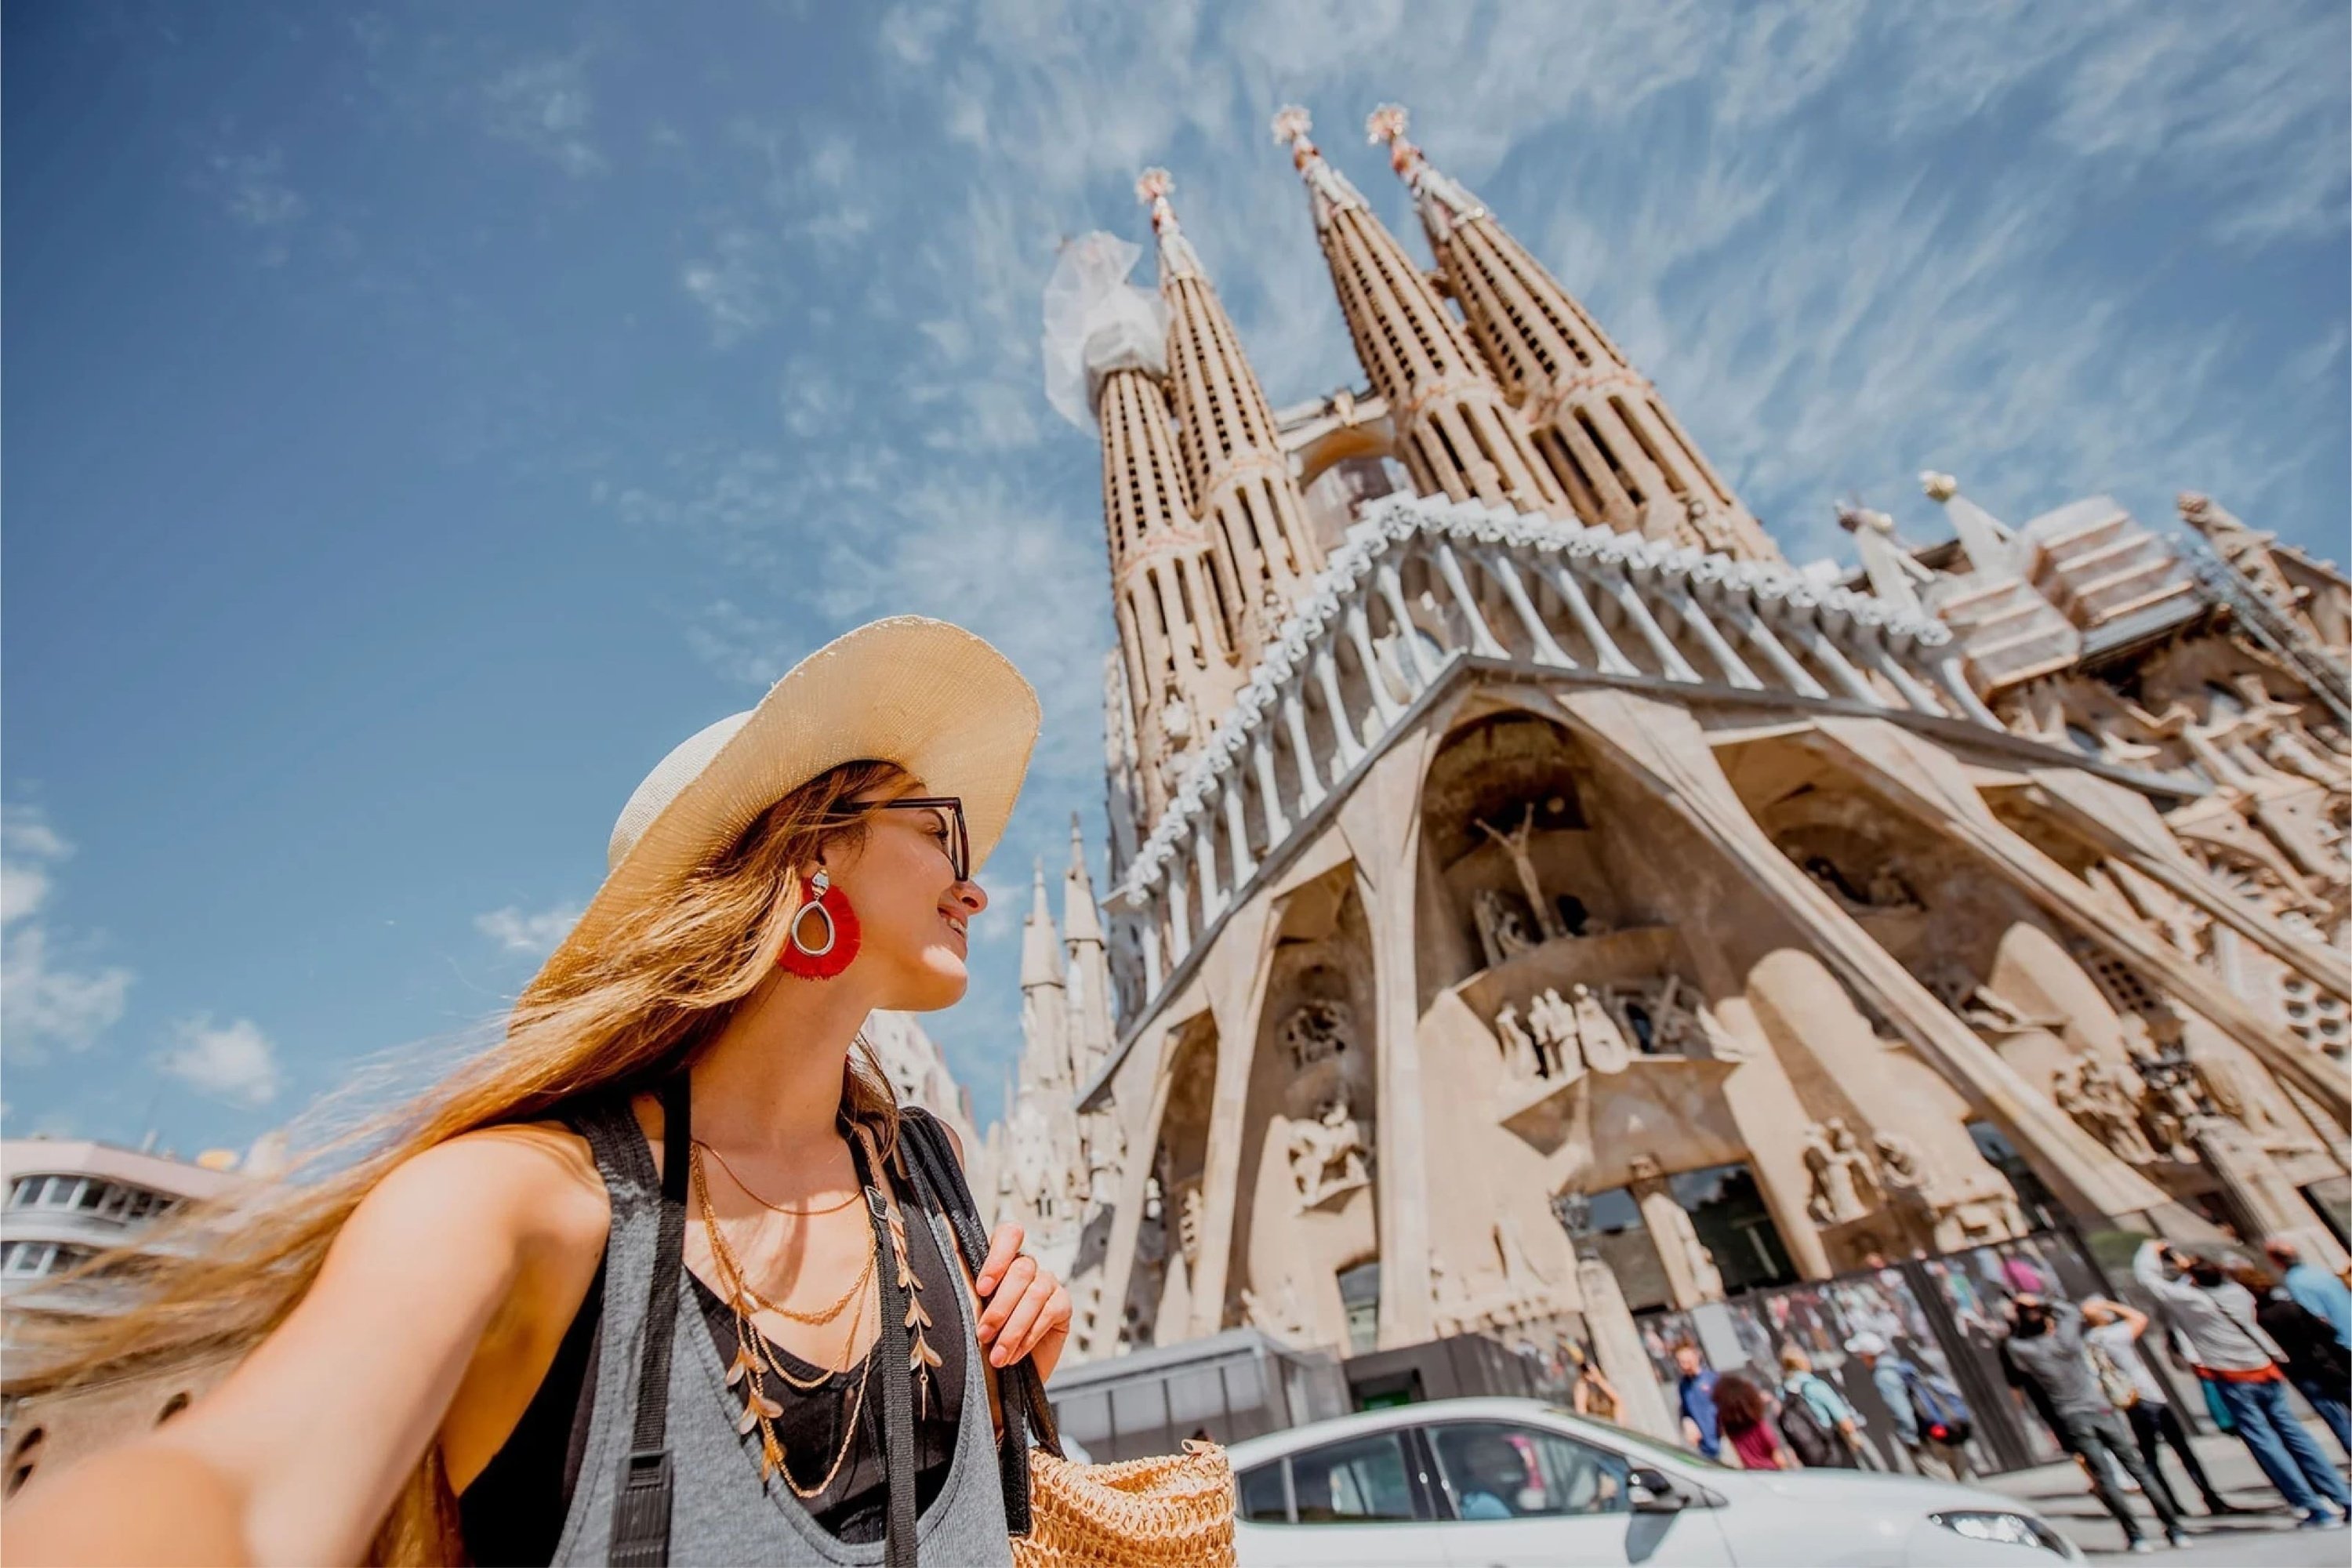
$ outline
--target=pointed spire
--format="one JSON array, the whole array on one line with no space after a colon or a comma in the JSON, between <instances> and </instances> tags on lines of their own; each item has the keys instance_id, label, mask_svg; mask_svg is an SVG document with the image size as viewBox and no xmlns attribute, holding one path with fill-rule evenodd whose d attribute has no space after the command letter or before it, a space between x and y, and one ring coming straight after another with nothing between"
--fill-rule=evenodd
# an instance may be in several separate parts
<instances>
[{"instance_id":1,"label":"pointed spire","mask_svg":"<svg viewBox=\"0 0 2352 1568\"><path fill-rule=\"evenodd\" d=\"M1308 136L1312 120L1304 107L1291 103L1277 110L1270 125L1275 141L1290 145L1294 164L1309 190L1318 230L1327 227L1337 211L1368 209L1368 205L1358 189L1325 160Z\"/></svg>"},{"instance_id":2,"label":"pointed spire","mask_svg":"<svg viewBox=\"0 0 2352 1568\"><path fill-rule=\"evenodd\" d=\"M1320 240L1358 356L1376 391L1387 401L1396 433L1395 450L1422 494L1565 516L1570 500L1509 409L1463 323L1450 312L1437 288L1375 216L1359 192L1327 163L1308 137L1307 111L1293 105L1274 117L1275 137L1292 145L1294 162L1309 189Z\"/></svg>"},{"instance_id":3,"label":"pointed spire","mask_svg":"<svg viewBox=\"0 0 2352 1568\"><path fill-rule=\"evenodd\" d=\"M1041 856L1034 865L1033 910L1024 922L1021 984L1024 991L1037 985L1060 986L1064 981L1060 942L1048 901Z\"/></svg>"},{"instance_id":4,"label":"pointed spire","mask_svg":"<svg viewBox=\"0 0 2352 1568\"><path fill-rule=\"evenodd\" d=\"M1163 289L1176 278L1208 276L1198 255L1182 233L1169 198L1174 181L1167 170L1155 166L1143 170L1134 185L1139 200L1148 206L1159 246L1160 274Z\"/></svg>"},{"instance_id":5,"label":"pointed spire","mask_svg":"<svg viewBox=\"0 0 2352 1568\"><path fill-rule=\"evenodd\" d=\"M1405 138L1409 111L1394 103L1379 106L1366 121L1368 142L1390 145L1392 169L1403 179L1415 197L1416 207L1434 247L1443 245L1456 226L1490 216L1485 205L1467 189L1435 169L1418 147Z\"/></svg>"},{"instance_id":6,"label":"pointed spire","mask_svg":"<svg viewBox=\"0 0 2352 1568\"><path fill-rule=\"evenodd\" d=\"M1070 831L1071 860L1065 880L1064 915L1066 927L1065 941L1072 944L1087 942L1102 943L1104 937L1086 857L1085 846L1078 814L1072 812Z\"/></svg>"},{"instance_id":7,"label":"pointed spire","mask_svg":"<svg viewBox=\"0 0 2352 1568\"><path fill-rule=\"evenodd\" d=\"M1393 167L1411 188L1446 289L1461 308L1463 322L1501 389L1531 430L1534 447L1576 515L1584 522L1752 558L1777 559L1779 551L1701 454L1653 387L1568 292L1469 191L1436 170L1405 135L1405 111L1389 104L1366 122L1371 140L1390 144Z\"/></svg>"},{"instance_id":8,"label":"pointed spire","mask_svg":"<svg viewBox=\"0 0 2352 1568\"><path fill-rule=\"evenodd\" d=\"M1958 480L1952 475L1923 470L1920 476L1923 491L1928 498L1940 503L1953 524L1973 572L1989 575L2016 569L2013 531L1959 492Z\"/></svg>"}]
</instances>

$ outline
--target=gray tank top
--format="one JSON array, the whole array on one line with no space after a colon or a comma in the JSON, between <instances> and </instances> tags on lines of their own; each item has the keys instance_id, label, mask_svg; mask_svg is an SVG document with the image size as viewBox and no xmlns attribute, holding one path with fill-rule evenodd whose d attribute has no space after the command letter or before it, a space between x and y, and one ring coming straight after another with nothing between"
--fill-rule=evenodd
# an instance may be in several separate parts
<instances>
[{"instance_id":1,"label":"gray tank top","mask_svg":"<svg viewBox=\"0 0 2352 1568\"><path fill-rule=\"evenodd\" d=\"M752 1563L861 1568L884 1562L885 1542L845 1543L820 1528L781 1479L761 1481L757 1434L736 1435L740 1407L699 1310L682 1279L677 1297L650 1329L673 1335L667 1424L674 1481L669 1559L675 1565ZM599 1105L574 1122L590 1143L611 1201L602 1340L587 1444L553 1563L587 1564L608 1563L614 1500L631 1444L660 1211L658 1174L642 1131L625 1103ZM920 1561L976 1568L1012 1562L988 1391L969 1291L957 1289L952 1311L966 1349L961 1420L945 1483L918 1521ZM956 1242L943 1217L926 1215L944 1258L957 1258Z\"/></svg>"}]
</instances>

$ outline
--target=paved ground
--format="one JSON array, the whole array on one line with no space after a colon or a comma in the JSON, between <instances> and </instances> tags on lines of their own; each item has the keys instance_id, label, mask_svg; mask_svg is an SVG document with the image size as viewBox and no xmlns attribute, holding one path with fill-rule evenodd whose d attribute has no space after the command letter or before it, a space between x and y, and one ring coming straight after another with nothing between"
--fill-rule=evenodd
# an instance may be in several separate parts
<instances>
[{"instance_id":1,"label":"paved ground","mask_svg":"<svg viewBox=\"0 0 2352 1568\"><path fill-rule=\"evenodd\" d=\"M2244 1516L2207 1517L2168 1449L2161 1456L2167 1478L2186 1499L2191 1546L2178 1552L2159 1552L2154 1560L2179 1568L2194 1563L2216 1568L2343 1568L2352 1558L2352 1531L2305 1531L2293 1529L2294 1520L2239 1441L2227 1436L2194 1438L2201 1461L2228 1501L2263 1511ZM2123 1531L2092 1495L2079 1469L2070 1462L1992 1479L1985 1485L2032 1503L2089 1554L2119 1553L2125 1545ZM2342 1458L2332 1437L2315 1423L2310 1426L2323 1451ZM2153 1513L2135 1496L2129 1500L2158 1541Z\"/></svg>"}]
</instances>

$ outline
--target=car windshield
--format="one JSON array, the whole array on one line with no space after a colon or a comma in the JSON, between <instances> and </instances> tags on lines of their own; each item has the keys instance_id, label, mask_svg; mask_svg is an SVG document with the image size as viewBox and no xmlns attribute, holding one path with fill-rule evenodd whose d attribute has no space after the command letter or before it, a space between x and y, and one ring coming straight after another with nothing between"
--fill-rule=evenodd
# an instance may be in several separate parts
<instances>
[{"instance_id":1,"label":"car windshield","mask_svg":"<svg viewBox=\"0 0 2352 1568\"><path fill-rule=\"evenodd\" d=\"M1569 1418L1580 1426L1594 1428L1610 1441L1622 1443L1632 1458L1648 1456L1666 1458L1677 1464L1701 1468L1726 1470L1732 1468L1695 1451L1614 1424L1559 1407L1548 1407L1549 1414Z\"/></svg>"}]
</instances>

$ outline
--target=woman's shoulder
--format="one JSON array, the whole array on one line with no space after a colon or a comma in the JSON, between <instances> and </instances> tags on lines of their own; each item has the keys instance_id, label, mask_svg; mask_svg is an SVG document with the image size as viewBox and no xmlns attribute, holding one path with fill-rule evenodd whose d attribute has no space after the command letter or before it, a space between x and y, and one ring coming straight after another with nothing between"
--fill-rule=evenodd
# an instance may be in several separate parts
<instances>
[{"instance_id":1,"label":"woman's shoulder","mask_svg":"<svg viewBox=\"0 0 2352 1568\"><path fill-rule=\"evenodd\" d=\"M537 1239L601 1247L610 1219L610 1202L587 1140L559 1121L500 1123L458 1134L412 1157L393 1177L418 1201L462 1204L509 1217L520 1234Z\"/></svg>"}]
</instances>

